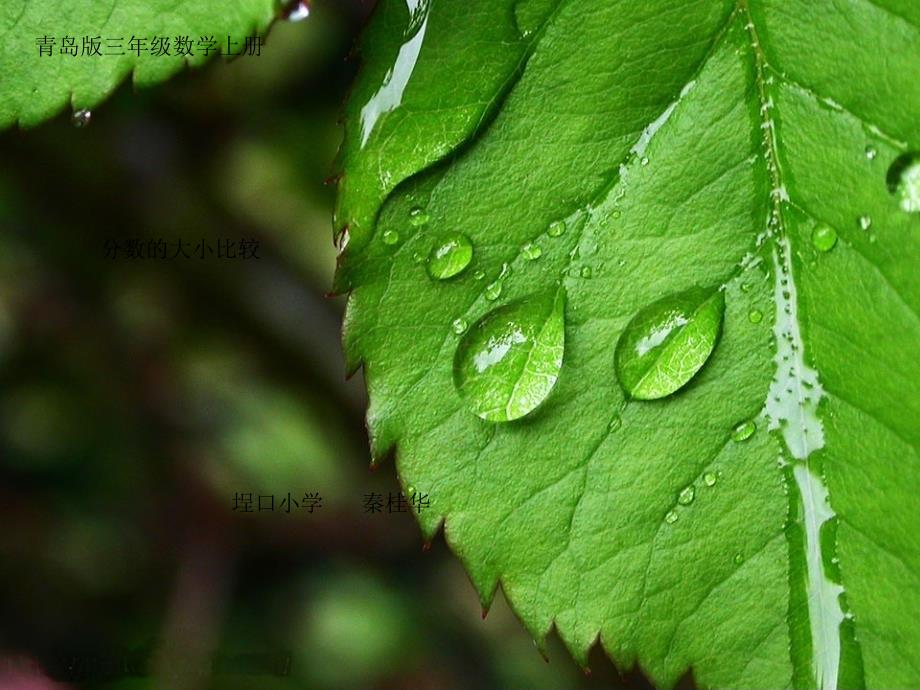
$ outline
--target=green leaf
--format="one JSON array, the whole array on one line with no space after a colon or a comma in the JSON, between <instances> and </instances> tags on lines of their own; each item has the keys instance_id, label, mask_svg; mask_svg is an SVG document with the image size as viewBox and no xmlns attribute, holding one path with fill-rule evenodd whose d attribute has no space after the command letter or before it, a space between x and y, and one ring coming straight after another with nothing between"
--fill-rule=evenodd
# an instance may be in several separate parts
<instances>
[{"instance_id":1,"label":"green leaf","mask_svg":"<svg viewBox=\"0 0 920 690\"><path fill-rule=\"evenodd\" d=\"M920 685L920 456L920 279L920 215L912 211L914 153L920 149L920 5L903 0L766 0L604 3L586 1L477 3L384 1L362 47L367 65L348 110L339 220L352 234L340 261L338 286L352 289L344 331L350 367L364 366L370 398L368 422L375 462L394 448L401 481L431 495L431 510L419 516L427 538L444 525L445 538L466 566L485 605L499 584L525 625L540 643L553 626L580 664L597 642L624 668L637 663L661 686L671 686L689 669L702 687L915 687ZM560 278L565 292L563 365L543 404L516 421L496 425L477 416L455 384L453 363L465 329L493 310L553 288ZM722 334L703 365L679 391L661 400L629 400L616 366L615 347L632 319L647 306L697 286L719 286ZM472 239L470 268L448 281L430 281L423 261L438 238L457 231ZM406 78L362 142L362 114L397 72ZM393 67L424 24L410 73Z\"/></svg>"},{"instance_id":2,"label":"green leaf","mask_svg":"<svg viewBox=\"0 0 920 690\"><path fill-rule=\"evenodd\" d=\"M0 11L0 130L17 123L24 127L36 126L70 106L75 111L92 109L101 103L130 74L136 86L150 86L169 78L187 66L199 66L208 60L203 51L195 49L192 57L177 54L174 41L177 36L189 37L195 47L201 37L213 37L226 53L228 39L236 44L233 49L238 52L246 37L264 33L275 16L277 0L239 0L232 2L213 0L188 0L180 3L170 0L5 0ZM130 48L132 36L146 40L148 50L154 36L169 37L170 55L154 55L147 51L138 55ZM101 55L83 54L83 38L101 37ZM53 41L53 54L40 56L37 41L47 38ZM61 54L60 49L65 38L73 39L78 55Z\"/></svg>"}]
</instances>

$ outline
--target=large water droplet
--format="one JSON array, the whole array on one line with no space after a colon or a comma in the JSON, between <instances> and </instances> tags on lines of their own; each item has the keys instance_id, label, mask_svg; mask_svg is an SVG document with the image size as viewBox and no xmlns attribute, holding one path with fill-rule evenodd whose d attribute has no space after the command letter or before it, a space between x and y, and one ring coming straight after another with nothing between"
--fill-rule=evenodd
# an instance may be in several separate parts
<instances>
[{"instance_id":1,"label":"large water droplet","mask_svg":"<svg viewBox=\"0 0 920 690\"><path fill-rule=\"evenodd\" d=\"M476 322L460 341L454 358L453 375L456 388L472 412L487 421L506 422L521 418L536 409L547 397L554 386L562 365L564 346L564 291L560 288L531 296L495 309Z\"/></svg>"},{"instance_id":2,"label":"large water droplet","mask_svg":"<svg viewBox=\"0 0 920 690\"><path fill-rule=\"evenodd\" d=\"M75 111L74 111L71 117L71 121L74 127L81 128L87 127L91 123L92 113L89 109L80 109Z\"/></svg>"},{"instance_id":3,"label":"large water droplet","mask_svg":"<svg viewBox=\"0 0 920 690\"><path fill-rule=\"evenodd\" d=\"M615 352L615 366L620 384L631 397L645 400L658 399L674 393L689 382L710 357L720 334L725 306L723 292L713 289L693 288L656 301L636 314L621 334Z\"/></svg>"},{"instance_id":4,"label":"large water droplet","mask_svg":"<svg viewBox=\"0 0 920 690\"><path fill-rule=\"evenodd\" d=\"M297 22L302 21L308 18L310 14L310 3L305 0L296 1L295 1L288 4L283 13L284 19L291 22Z\"/></svg>"},{"instance_id":5,"label":"large water droplet","mask_svg":"<svg viewBox=\"0 0 920 690\"><path fill-rule=\"evenodd\" d=\"M695 487L691 484L686 487L679 493L678 498L678 503L685 506L690 504L694 501L695 495Z\"/></svg>"},{"instance_id":6,"label":"large water droplet","mask_svg":"<svg viewBox=\"0 0 920 690\"><path fill-rule=\"evenodd\" d=\"M468 328L468 324L467 320L461 317L459 317L452 322L452 328L455 334L462 335Z\"/></svg>"},{"instance_id":7,"label":"large water droplet","mask_svg":"<svg viewBox=\"0 0 920 690\"><path fill-rule=\"evenodd\" d=\"M920 213L920 152L915 151L904 154L896 159L889 168L886 181L889 189L896 197L900 208L909 213Z\"/></svg>"},{"instance_id":8,"label":"large water droplet","mask_svg":"<svg viewBox=\"0 0 920 690\"><path fill-rule=\"evenodd\" d=\"M837 241L837 233L832 227L826 224L819 224L814 229L812 235L812 243L816 250L823 252L830 251L835 245Z\"/></svg>"},{"instance_id":9,"label":"large water droplet","mask_svg":"<svg viewBox=\"0 0 920 690\"><path fill-rule=\"evenodd\" d=\"M384 244L392 246L398 243L400 238L398 232L389 228L388 230L384 231L381 238Z\"/></svg>"},{"instance_id":10,"label":"large water droplet","mask_svg":"<svg viewBox=\"0 0 920 690\"><path fill-rule=\"evenodd\" d=\"M473 251L473 245L467 236L461 233L452 233L441 238L429 254L427 262L428 275L435 280L444 280L457 275L466 269L472 259Z\"/></svg>"},{"instance_id":11,"label":"large water droplet","mask_svg":"<svg viewBox=\"0 0 920 690\"><path fill-rule=\"evenodd\" d=\"M706 472L703 476L703 480L706 486L710 487L714 487L716 485L718 478L716 473L712 472Z\"/></svg>"}]
</instances>

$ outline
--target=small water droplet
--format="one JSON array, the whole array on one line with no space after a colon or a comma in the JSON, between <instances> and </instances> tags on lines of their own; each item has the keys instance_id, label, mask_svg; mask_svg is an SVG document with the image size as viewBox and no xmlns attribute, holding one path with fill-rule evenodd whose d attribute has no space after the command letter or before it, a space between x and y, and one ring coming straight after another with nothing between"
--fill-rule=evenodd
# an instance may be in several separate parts
<instances>
[{"instance_id":1,"label":"small water droplet","mask_svg":"<svg viewBox=\"0 0 920 690\"><path fill-rule=\"evenodd\" d=\"M687 384L704 365L712 353L719 337L725 308L724 295L719 289L692 288L683 292L667 296L640 310L621 333L614 355L615 367L619 382L627 394L636 399L649 400L662 398L672 394Z\"/></svg>"},{"instance_id":2,"label":"small water droplet","mask_svg":"<svg viewBox=\"0 0 920 690\"><path fill-rule=\"evenodd\" d=\"M411 496L412 496L416 493L416 489L414 486L410 485L406 487L406 495Z\"/></svg>"},{"instance_id":3,"label":"small water droplet","mask_svg":"<svg viewBox=\"0 0 920 690\"><path fill-rule=\"evenodd\" d=\"M532 261L538 259L542 254L542 249L537 243L527 243L522 248L523 256L528 260Z\"/></svg>"},{"instance_id":4,"label":"small water droplet","mask_svg":"<svg viewBox=\"0 0 920 690\"><path fill-rule=\"evenodd\" d=\"M302 21L308 18L310 14L310 4L305 0L302 0L289 3L283 14L284 19L291 22L297 22Z\"/></svg>"},{"instance_id":5,"label":"small water droplet","mask_svg":"<svg viewBox=\"0 0 920 690\"><path fill-rule=\"evenodd\" d=\"M620 218L622 214L620 210L618 209L614 209L611 214L614 219L618 219Z\"/></svg>"},{"instance_id":6,"label":"small water droplet","mask_svg":"<svg viewBox=\"0 0 920 690\"><path fill-rule=\"evenodd\" d=\"M382 240L384 244L392 246L399 242L399 233L392 229L388 229L382 233Z\"/></svg>"},{"instance_id":7,"label":"small water droplet","mask_svg":"<svg viewBox=\"0 0 920 690\"><path fill-rule=\"evenodd\" d=\"M740 552L735 554L733 558L733 562L737 565L738 565L742 564L743 560L743 556Z\"/></svg>"},{"instance_id":8,"label":"small water droplet","mask_svg":"<svg viewBox=\"0 0 920 690\"><path fill-rule=\"evenodd\" d=\"M549 224L547 230L547 234L552 237L559 237L563 235L566 230L566 226L565 222L561 220L557 220Z\"/></svg>"},{"instance_id":9,"label":"small water droplet","mask_svg":"<svg viewBox=\"0 0 920 690\"><path fill-rule=\"evenodd\" d=\"M452 328L455 334L462 335L468 328L468 323L466 319L459 317L452 322Z\"/></svg>"},{"instance_id":10,"label":"small water droplet","mask_svg":"<svg viewBox=\"0 0 920 690\"><path fill-rule=\"evenodd\" d=\"M473 278L478 281L484 279L486 273L482 270L476 270L473 275Z\"/></svg>"},{"instance_id":11,"label":"small water droplet","mask_svg":"<svg viewBox=\"0 0 920 690\"><path fill-rule=\"evenodd\" d=\"M494 309L475 323L459 342L454 359L453 375L456 388L472 412L487 421L504 422L515 420L529 414L545 400L556 383L562 364L564 348L564 290L555 289Z\"/></svg>"},{"instance_id":12,"label":"small water droplet","mask_svg":"<svg viewBox=\"0 0 920 690\"><path fill-rule=\"evenodd\" d=\"M814 229L812 235L812 243L816 250L823 252L830 251L835 245L838 239L836 231L830 226L826 224L819 224Z\"/></svg>"},{"instance_id":13,"label":"small water droplet","mask_svg":"<svg viewBox=\"0 0 920 690\"><path fill-rule=\"evenodd\" d=\"M640 161L640 164L643 166L647 166L649 163L649 158L647 157L642 157Z\"/></svg>"},{"instance_id":14,"label":"small water droplet","mask_svg":"<svg viewBox=\"0 0 920 690\"><path fill-rule=\"evenodd\" d=\"M914 151L899 156L892 164L889 169L886 180L889 191L895 196L901 209L909 213L920 213L920 152Z\"/></svg>"},{"instance_id":15,"label":"small water droplet","mask_svg":"<svg viewBox=\"0 0 920 690\"><path fill-rule=\"evenodd\" d=\"M434 280L445 280L461 273L468 267L473 255L473 246L469 238L461 233L452 233L441 237L429 254L427 261L427 270L430 277Z\"/></svg>"},{"instance_id":16,"label":"small water droplet","mask_svg":"<svg viewBox=\"0 0 920 690\"><path fill-rule=\"evenodd\" d=\"M92 113L89 109L79 109L74 111L71 117L71 121L74 127L79 128L87 127L91 123Z\"/></svg>"},{"instance_id":17,"label":"small water droplet","mask_svg":"<svg viewBox=\"0 0 920 690\"><path fill-rule=\"evenodd\" d=\"M487 300L492 301L496 300L501 294L503 285L501 280L497 280L487 285L484 291L484 295Z\"/></svg>"},{"instance_id":18,"label":"small water droplet","mask_svg":"<svg viewBox=\"0 0 920 690\"><path fill-rule=\"evenodd\" d=\"M703 480L706 486L711 487L715 486L717 482L717 477L716 473L712 472L706 472L703 476Z\"/></svg>"},{"instance_id":19,"label":"small water droplet","mask_svg":"<svg viewBox=\"0 0 920 690\"><path fill-rule=\"evenodd\" d=\"M876 148L872 145L868 145L865 149L865 154L867 159L871 161L875 159L878 153Z\"/></svg>"},{"instance_id":20,"label":"small water droplet","mask_svg":"<svg viewBox=\"0 0 920 690\"><path fill-rule=\"evenodd\" d=\"M411 208L409 214L409 223L414 227L418 227L427 223L430 219L429 215L422 207L416 206Z\"/></svg>"},{"instance_id":21,"label":"small water droplet","mask_svg":"<svg viewBox=\"0 0 920 690\"><path fill-rule=\"evenodd\" d=\"M747 282L742 282L740 286L741 291L746 293L747 292L752 288L751 284Z\"/></svg>"},{"instance_id":22,"label":"small water droplet","mask_svg":"<svg viewBox=\"0 0 920 690\"><path fill-rule=\"evenodd\" d=\"M608 425L608 432L613 433L619 429L622 425L622 420L620 416L616 414L610 421Z\"/></svg>"},{"instance_id":23,"label":"small water droplet","mask_svg":"<svg viewBox=\"0 0 920 690\"><path fill-rule=\"evenodd\" d=\"M756 430L756 425L751 419L738 424L733 430L731 436L732 440L736 442L741 442L750 438Z\"/></svg>"},{"instance_id":24,"label":"small water droplet","mask_svg":"<svg viewBox=\"0 0 920 690\"><path fill-rule=\"evenodd\" d=\"M581 268L580 272L580 276L583 278L588 279L592 277L593 271L591 267L586 265Z\"/></svg>"},{"instance_id":25,"label":"small water droplet","mask_svg":"<svg viewBox=\"0 0 920 690\"><path fill-rule=\"evenodd\" d=\"M689 505L694 501L695 495L695 487L691 484L686 487L679 493L678 498L678 503L685 506Z\"/></svg>"},{"instance_id":26,"label":"small water droplet","mask_svg":"<svg viewBox=\"0 0 920 690\"><path fill-rule=\"evenodd\" d=\"M861 215L857 220L858 225L862 230L867 231L869 230L872 224L872 218L868 215Z\"/></svg>"},{"instance_id":27,"label":"small water droplet","mask_svg":"<svg viewBox=\"0 0 920 690\"><path fill-rule=\"evenodd\" d=\"M665 519L666 524L674 524L678 519L678 514L676 510L671 510L666 514Z\"/></svg>"},{"instance_id":28,"label":"small water droplet","mask_svg":"<svg viewBox=\"0 0 920 690\"><path fill-rule=\"evenodd\" d=\"M760 323L763 318L763 312L757 309L751 309L748 314L749 321L754 324Z\"/></svg>"}]
</instances>

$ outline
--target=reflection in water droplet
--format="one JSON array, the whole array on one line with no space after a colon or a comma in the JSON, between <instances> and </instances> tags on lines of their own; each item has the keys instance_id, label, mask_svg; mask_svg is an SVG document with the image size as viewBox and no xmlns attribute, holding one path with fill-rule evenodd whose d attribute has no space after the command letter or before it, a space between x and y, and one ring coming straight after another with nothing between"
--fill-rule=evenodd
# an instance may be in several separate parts
<instances>
[{"instance_id":1,"label":"reflection in water droplet","mask_svg":"<svg viewBox=\"0 0 920 690\"><path fill-rule=\"evenodd\" d=\"M671 510L666 514L665 519L666 524L674 524L678 519L678 514L676 510Z\"/></svg>"},{"instance_id":2,"label":"reflection in water droplet","mask_svg":"<svg viewBox=\"0 0 920 690\"><path fill-rule=\"evenodd\" d=\"M711 487L715 486L717 482L717 475L713 472L708 472L703 475L703 480L706 486Z\"/></svg>"},{"instance_id":3,"label":"reflection in water droplet","mask_svg":"<svg viewBox=\"0 0 920 690\"><path fill-rule=\"evenodd\" d=\"M310 13L310 4L305 0L301 0L299 1L291 2L287 7L283 14L284 19L291 22L297 22L302 21L309 17Z\"/></svg>"},{"instance_id":4,"label":"reflection in water droplet","mask_svg":"<svg viewBox=\"0 0 920 690\"><path fill-rule=\"evenodd\" d=\"M565 222L561 220L558 220L551 223L550 224L547 229L547 234L552 237L558 237L564 234L566 230L566 226Z\"/></svg>"},{"instance_id":5,"label":"reflection in water droplet","mask_svg":"<svg viewBox=\"0 0 920 690\"><path fill-rule=\"evenodd\" d=\"M621 333L615 352L615 366L620 385L633 398L648 400L661 398L672 394L687 384L703 366L713 352L720 333L725 306L723 293L715 289L692 288L663 298L640 310Z\"/></svg>"},{"instance_id":6,"label":"reflection in water droplet","mask_svg":"<svg viewBox=\"0 0 920 690\"><path fill-rule=\"evenodd\" d=\"M427 264L427 270L430 277L435 280L444 280L457 275L465 270L470 263L473 255L473 245L467 236L461 233L452 233L442 237L429 253Z\"/></svg>"},{"instance_id":7,"label":"reflection in water droplet","mask_svg":"<svg viewBox=\"0 0 920 690\"><path fill-rule=\"evenodd\" d=\"M678 503L685 506L690 504L694 501L695 495L695 487L691 484L686 487L679 493L678 498Z\"/></svg>"},{"instance_id":8,"label":"reflection in water droplet","mask_svg":"<svg viewBox=\"0 0 920 690\"><path fill-rule=\"evenodd\" d=\"M564 291L560 289L538 294L498 308L488 313L469 329L460 341L454 359L453 375L456 388L472 412L487 421L506 422L521 418L534 410L545 400L556 383L562 364L564 348Z\"/></svg>"},{"instance_id":9,"label":"reflection in water droplet","mask_svg":"<svg viewBox=\"0 0 920 690\"><path fill-rule=\"evenodd\" d=\"M872 224L872 220L870 216L866 215L862 215L857 219L857 223L860 228L865 231L869 230Z\"/></svg>"},{"instance_id":10,"label":"reflection in water droplet","mask_svg":"<svg viewBox=\"0 0 920 690\"><path fill-rule=\"evenodd\" d=\"M877 155L877 149L871 145L867 145L865 149L865 154L867 159L871 161L875 159Z\"/></svg>"},{"instance_id":11,"label":"reflection in water droplet","mask_svg":"<svg viewBox=\"0 0 920 690\"><path fill-rule=\"evenodd\" d=\"M920 213L920 152L915 151L904 154L896 159L889 168L886 180L890 192L895 195L901 209L909 213Z\"/></svg>"},{"instance_id":12,"label":"reflection in water droplet","mask_svg":"<svg viewBox=\"0 0 920 690\"><path fill-rule=\"evenodd\" d=\"M389 245L394 245L398 243L400 238L398 233L394 230L389 229L384 231L381 238L384 244Z\"/></svg>"},{"instance_id":13,"label":"reflection in water droplet","mask_svg":"<svg viewBox=\"0 0 920 690\"><path fill-rule=\"evenodd\" d=\"M456 319L452 322L452 328L455 334L462 335L468 328L468 323L466 319L461 317Z\"/></svg>"},{"instance_id":14,"label":"reflection in water droplet","mask_svg":"<svg viewBox=\"0 0 920 690\"><path fill-rule=\"evenodd\" d=\"M812 235L812 243L816 250L823 252L830 251L835 245L837 241L837 234L835 230L827 224L819 224L814 229Z\"/></svg>"},{"instance_id":15,"label":"reflection in water droplet","mask_svg":"<svg viewBox=\"0 0 920 690\"><path fill-rule=\"evenodd\" d=\"M542 249L537 243L527 243L522 248L522 255L528 260L532 261L538 259L542 254Z\"/></svg>"},{"instance_id":16,"label":"reflection in water droplet","mask_svg":"<svg viewBox=\"0 0 920 690\"><path fill-rule=\"evenodd\" d=\"M756 324L761 322L763 318L763 314L761 310L753 309L749 311L748 317L750 322Z\"/></svg>"},{"instance_id":17,"label":"reflection in water droplet","mask_svg":"<svg viewBox=\"0 0 920 690\"><path fill-rule=\"evenodd\" d=\"M90 124L92 117L92 112L87 109L80 109L75 111L74 111L71 117L71 121L74 127L79 128L84 128Z\"/></svg>"},{"instance_id":18,"label":"reflection in water droplet","mask_svg":"<svg viewBox=\"0 0 920 690\"><path fill-rule=\"evenodd\" d=\"M731 437L734 442L741 442L747 440L753 435L756 430L756 424L751 420L747 420L737 425L732 432Z\"/></svg>"},{"instance_id":19,"label":"reflection in water droplet","mask_svg":"<svg viewBox=\"0 0 920 690\"><path fill-rule=\"evenodd\" d=\"M422 208L417 206L410 209L409 218L410 225L417 227L424 225L430 220L430 215Z\"/></svg>"}]
</instances>

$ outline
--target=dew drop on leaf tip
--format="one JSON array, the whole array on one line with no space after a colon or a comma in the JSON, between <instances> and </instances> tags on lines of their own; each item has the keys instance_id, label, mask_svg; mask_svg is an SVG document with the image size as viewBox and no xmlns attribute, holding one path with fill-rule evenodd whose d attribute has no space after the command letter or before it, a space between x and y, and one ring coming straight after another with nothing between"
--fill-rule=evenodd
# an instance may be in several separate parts
<instances>
[{"instance_id":1,"label":"dew drop on leaf tip","mask_svg":"<svg viewBox=\"0 0 920 690\"><path fill-rule=\"evenodd\" d=\"M71 114L71 122L75 128L85 128L91 123L92 117L92 112L87 109L78 109Z\"/></svg>"},{"instance_id":2,"label":"dew drop on leaf tip","mask_svg":"<svg viewBox=\"0 0 920 690\"><path fill-rule=\"evenodd\" d=\"M291 22L299 22L309 18L311 9L310 3L305 0L297 0L287 3L282 15L285 20Z\"/></svg>"}]
</instances>

